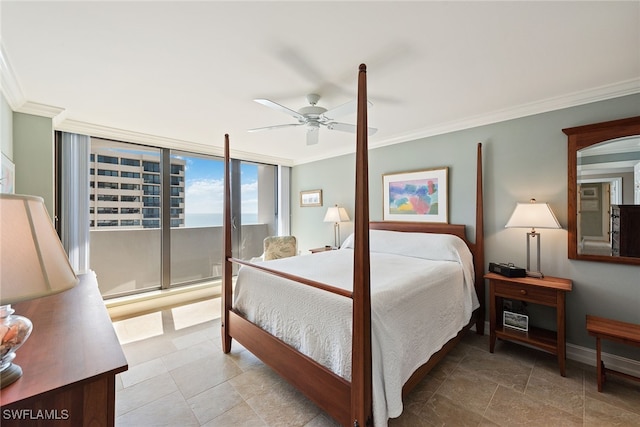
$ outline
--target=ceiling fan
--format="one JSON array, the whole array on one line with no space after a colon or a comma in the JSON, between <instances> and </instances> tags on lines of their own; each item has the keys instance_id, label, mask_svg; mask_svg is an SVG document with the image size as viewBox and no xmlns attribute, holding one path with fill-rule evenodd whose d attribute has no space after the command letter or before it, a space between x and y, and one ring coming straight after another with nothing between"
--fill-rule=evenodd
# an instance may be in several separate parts
<instances>
[{"instance_id":1,"label":"ceiling fan","mask_svg":"<svg viewBox=\"0 0 640 427\"><path fill-rule=\"evenodd\" d=\"M313 145L318 143L318 135L320 127L323 126L330 130L334 130L355 133L357 129L355 125L333 121L335 118L356 112L358 102L354 100L329 110L317 105L321 95L310 94L305 97L310 105L303 107L298 111L293 110L267 99L255 99L255 101L263 105L285 113L297 119L298 123L293 123L250 129L249 132L278 129L292 127L305 126L307 129L307 145ZM372 135L376 133L377 129L368 127L368 135Z\"/></svg>"}]
</instances>

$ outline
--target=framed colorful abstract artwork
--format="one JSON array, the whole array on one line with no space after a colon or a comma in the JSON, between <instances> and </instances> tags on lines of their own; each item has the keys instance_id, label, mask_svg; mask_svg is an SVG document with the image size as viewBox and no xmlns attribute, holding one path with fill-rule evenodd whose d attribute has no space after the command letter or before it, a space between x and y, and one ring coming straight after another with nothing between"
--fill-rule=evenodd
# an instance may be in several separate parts
<instances>
[{"instance_id":1,"label":"framed colorful abstract artwork","mask_svg":"<svg viewBox=\"0 0 640 427\"><path fill-rule=\"evenodd\" d=\"M383 219L390 221L415 221L448 223L448 190L447 185L448 167L420 171L389 174L383 175Z\"/></svg>"}]
</instances>

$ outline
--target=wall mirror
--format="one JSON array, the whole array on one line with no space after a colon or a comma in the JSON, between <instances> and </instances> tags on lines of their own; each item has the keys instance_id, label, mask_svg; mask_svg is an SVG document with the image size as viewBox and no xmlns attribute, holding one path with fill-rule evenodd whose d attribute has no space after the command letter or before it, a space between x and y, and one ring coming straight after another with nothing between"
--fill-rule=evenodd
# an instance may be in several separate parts
<instances>
[{"instance_id":1,"label":"wall mirror","mask_svg":"<svg viewBox=\"0 0 640 427\"><path fill-rule=\"evenodd\" d=\"M572 259L632 264L640 264L640 116L571 128L563 129L568 138L568 257Z\"/></svg>"}]
</instances>

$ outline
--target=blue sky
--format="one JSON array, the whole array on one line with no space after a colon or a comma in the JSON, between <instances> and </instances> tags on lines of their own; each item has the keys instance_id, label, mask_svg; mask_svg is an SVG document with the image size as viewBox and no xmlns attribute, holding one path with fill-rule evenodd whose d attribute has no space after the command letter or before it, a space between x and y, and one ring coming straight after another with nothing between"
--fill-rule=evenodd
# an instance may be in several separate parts
<instances>
[{"instance_id":1,"label":"blue sky","mask_svg":"<svg viewBox=\"0 0 640 427\"><path fill-rule=\"evenodd\" d=\"M224 171L224 164L222 160L195 157L179 156L186 160L185 181L185 214L221 213L223 209ZM257 194L258 186L256 165L241 163L241 185L242 209L243 213L257 213Z\"/></svg>"}]
</instances>

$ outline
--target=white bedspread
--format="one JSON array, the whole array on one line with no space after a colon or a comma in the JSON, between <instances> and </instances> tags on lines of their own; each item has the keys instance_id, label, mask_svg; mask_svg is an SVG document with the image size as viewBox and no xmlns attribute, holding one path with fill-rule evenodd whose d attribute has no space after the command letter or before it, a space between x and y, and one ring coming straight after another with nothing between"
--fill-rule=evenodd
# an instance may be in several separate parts
<instances>
[{"instance_id":1,"label":"white bedspread","mask_svg":"<svg viewBox=\"0 0 640 427\"><path fill-rule=\"evenodd\" d=\"M442 261L388 253L375 252L372 244L371 261L373 399L374 422L376 426L386 425L388 418L398 417L402 411L402 387L415 370L424 363L467 324L474 309L479 306L473 285L473 268L470 254L465 246L455 261L448 260ZM252 269L242 267L239 272L235 290L234 308L259 326L348 380L351 378L351 300ZM265 262L269 267L345 289L352 290L353 272L353 252L350 248Z\"/></svg>"}]
</instances>

